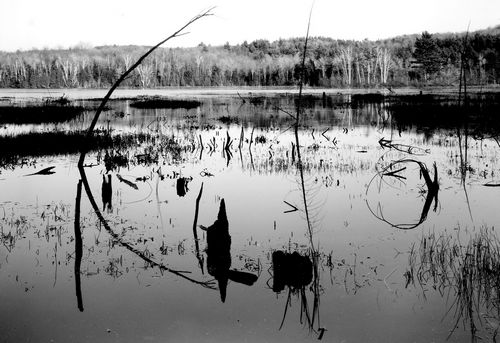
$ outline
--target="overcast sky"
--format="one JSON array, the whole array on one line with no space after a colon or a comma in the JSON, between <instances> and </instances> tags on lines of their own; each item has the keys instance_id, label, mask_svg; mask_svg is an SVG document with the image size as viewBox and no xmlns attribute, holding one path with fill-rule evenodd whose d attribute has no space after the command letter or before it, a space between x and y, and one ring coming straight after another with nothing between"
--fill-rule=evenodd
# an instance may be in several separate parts
<instances>
[{"instance_id":1,"label":"overcast sky","mask_svg":"<svg viewBox=\"0 0 500 343\"><path fill-rule=\"evenodd\" d=\"M305 35L309 10L312 0L183 0L179 1L161 0L0 0L0 51L14 51L18 49L69 47L82 43L93 45L128 44L153 45L176 30L179 26L204 9L215 6L215 16L203 19L190 28L190 34L169 42L166 46L194 46L202 42L213 45L221 45L227 41L233 44L262 38L272 40ZM336 38L361 40L367 38L373 40L404 34L419 33L426 30L432 33L465 31L470 23L470 31L500 25L500 0L334 0L315 0L310 35L315 36L326 36Z\"/></svg>"}]
</instances>

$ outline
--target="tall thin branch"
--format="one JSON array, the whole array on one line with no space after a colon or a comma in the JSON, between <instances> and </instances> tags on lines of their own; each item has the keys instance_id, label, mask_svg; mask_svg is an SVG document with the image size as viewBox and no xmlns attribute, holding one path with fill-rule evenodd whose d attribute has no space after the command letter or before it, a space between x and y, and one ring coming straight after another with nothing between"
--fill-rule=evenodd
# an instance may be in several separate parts
<instances>
[{"instance_id":1,"label":"tall thin branch","mask_svg":"<svg viewBox=\"0 0 500 343\"><path fill-rule=\"evenodd\" d=\"M303 172L303 168L301 158L300 147L298 133L299 124L301 108L302 96L302 91L304 79L305 61L306 60L307 48L312 11L314 3L311 7L309 17L306 36L305 39L301 69L301 74L299 86L299 95L297 109L295 128L295 135L297 151L297 160L300 175L301 183L302 194L304 203L304 207L308 229L309 236L311 245L311 249L315 250L312 239L312 226L310 221L306 195L304 177Z\"/></svg>"},{"instance_id":2,"label":"tall thin branch","mask_svg":"<svg viewBox=\"0 0 500 343\"><path fill-rule=\"evenodd\" d=\"M314 323L317 314L319 326L319 273L317 259L317 253L314 245L313 234L313 230L310 217L307 198L303 167L301 157L299 137L298 133L300 118L300 114L302 110L302 91L304 80L305 64L307 52L307 45L309 37L309 33L313 7L314 7L314 1L311 6L304 46L301 68L301 74L299 86L299 94L295 126L295 137L297 152L297 166L299 170L300 178L300 184L304 206L304 210L306 218L310 248L310 252L313 264L313 276L314 280L312 288L311 288L314 294L313 311L312 321L309 315L309 309L307 303L303 303L306 317L308 321L309 328L314 331ZM302 301L307 300L304 292L303 294ZM286 308L285 310L284 316L286 316ZM280 327L283 325L283 320Z\"/></svg>"},{"instance_id":3,"label":"tall thin branch","mask_svg":"<svg viewBox=\"0 0 500 343\"><path fill-rule=\"evenodd\" d=\"M88 129L84 143L83 147L81 149L81 154L78 162L78 166L83 166L84 161L87 150L87 144L88 140L92 137L93 131L100 115L115 89L125 80L130 73L140 65L145 58L146 58L155 50L160 46L171 39L181 36L185 34L183 31L192 24L202 18L213 15L212 10L215 8L213 7L197 15L190 20L174 33L157 44L150 49L144 54L128 69L127 69L113 85L105 96L100 104Z\"/></svg>"},{"instance_id":4,"label":"tall thin branch","mask_svg":"<svg viewBox=\"0 0 500 343\"><path fill-rule=\"evenodd\" d=\"M313 3L310 10L307 29L302 59L301 65L301 69L299 87L299 94L297 110L296 121L296 126L298 126L300 117L301 106L302 92L304 80L305 67L305 63L307 51L307 47L309 35L310 26L314 1Z\"/></svg>"}]
</instances>

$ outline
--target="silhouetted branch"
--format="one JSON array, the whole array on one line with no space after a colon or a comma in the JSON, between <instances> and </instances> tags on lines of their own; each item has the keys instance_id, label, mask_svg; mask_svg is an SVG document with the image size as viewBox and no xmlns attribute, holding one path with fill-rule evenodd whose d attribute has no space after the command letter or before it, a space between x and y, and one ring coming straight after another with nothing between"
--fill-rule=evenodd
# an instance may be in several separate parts
<instances>
[{"instance_id":1,"label":"silhouetted branch","mask_svg":"<svg viewBox=\"0 0 500 343\"><path fill-rule=\"evenodd\" d=\"M213 15L212 10L214 9L213 7L195 16L179 29L171 35L154 46L144 54L127 70L123 73L120 77L113 85L103 99L96 112L87 132L86 137L87 140L91 138L92 134L101 112L103 111L107 102L116 88L120 85L131 72L140 65L145 58L146 58L155 50L160 46L169 40L180 36L186 33L182 32L189 26L198 20L204 17ZM83 166L87 149L85 142L82 148L80 158L78 162L78 166Z\"/></svg>"},{"instance_id":2,"label":"silhouetted branch","mask_svg":"<svg viewBox=\"0 0 500 343\"><path fill-rule=\"evenodd\" d=\"M307 47L309 36L309 32L314 2L310 10L307 31L304 46L301 67L301 73L299 87L299 94L297 108L297 112L295 118L295 140L297 152L297 166L299 170L300 178L300 185L304 206L304 210L306 219L310 246L309 250L313 263L312 267L314 280L313 285L311 289L314 295L313 305L312 310L313 314L312 319L309 313L309 309L304 289L301 295L301 315L305 313L309 329L315 333L314 326L317 316L319 324L319 298L320 294L319 289L319 284L320 278L317 263L317 253L314 246L313 235L313 230L310 216L305 184L303 167L302 163L298 131L302 106L302 90L304 81L305 63L307 52ZM280 328L282 327L284 319L286 315L286 307L283 319ZM287 307L289 302L289 297L287 300Z\"/></svg>"},{"instance_id":3,"label":"silhouetted branch","mask_svg":"<svg viewBox=\"0 0 500 343\"><path fill-rule=\"evenodd\" d=\"M304 176L302 163L300 149L298 130L300 117L302 97L302 91L304 78L305 62L307 51L307 46L309 35L309 31L312 13L312 5L311 7L306 36L304 45L303 56L301 66L301 74L299 86L299 96L298 101L295 128L295 136L297 151L297 163L300 175L301 185L302 194L304 203L304 209L306 217L311 248L314 252L314 245L312 239L312 228L310 220L305 188Z\"/></svg>"}]
</instances>

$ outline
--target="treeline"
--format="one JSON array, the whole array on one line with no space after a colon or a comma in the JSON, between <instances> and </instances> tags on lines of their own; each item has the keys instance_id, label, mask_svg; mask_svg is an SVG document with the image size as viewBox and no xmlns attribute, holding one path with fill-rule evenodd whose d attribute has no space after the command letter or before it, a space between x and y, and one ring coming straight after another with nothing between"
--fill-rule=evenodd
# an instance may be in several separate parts
<instances>
[{"instance_id":1,"label":"treeline","mask_svg":"<svg viewBox=\"0 0 500 343\"><path fill-rule=\"evenodd\" d=\"M425 85L458 85L460 71L464 70L469 84L497 84L500 80L500 25L496 28L470 33L432 35L426 32L419 35L404 36L378 41L349 41L320 37L310 38L305 73L305 83L310 86L325 87L360 87ZM159 48L121 85L126 87L239 86L289 86L297 84L300 77L300 58L305 38L293 38L274 41L258 40L233 46L229 44L213 47L202 43L192 48ZM135 46L106 46L93 48L74 48L66 50L35 50L12 53L0 52L0 88L99 88L108 87L148 48Z\"/></svg>"}]
</instances>

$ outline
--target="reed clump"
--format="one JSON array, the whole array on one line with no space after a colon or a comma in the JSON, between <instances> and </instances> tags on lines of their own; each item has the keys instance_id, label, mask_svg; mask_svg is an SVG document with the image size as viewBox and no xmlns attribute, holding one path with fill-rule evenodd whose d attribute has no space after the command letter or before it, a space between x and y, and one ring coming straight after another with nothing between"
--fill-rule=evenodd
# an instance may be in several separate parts
<instances>
[{"instance_id":1,"label":"reed clump","mask_svg":"<svg viewBox=\"0 0 500 343\"><path fill-rule=\"evenodd\" d=\"M80 152L80 146L87 140L83 131L73 131L69 132L63 131L48 131L46 132L31 132L14 135L0 136L0 146L2 146L2 154L0 157L0 166L6 162L27 157L36 157L56 155L74 154ZM103 149L110 149L123 150L129 147L138 145L144 142L148 139L148 135L143 133L123 135L96 134L94 138L86 142L90 151L97 151Z\"/></svg>"},{"instance_id":2,"label":"reed clump","mask_svg":"<svg viewBox=\"0 0 500 343\"><path fill-rule=\"evenodd\" d=\"M22 106L0 106L0 124L31 124L54 123L60 123L69 121L76 118L84 112L86 108L82 106L70 105L63 105L50 103L48 104L38 104Z\"/></svg>"},{"instance_id":3,"label":"reed clump","mask_svg":"<svg viewBox=\"0 0 500 343\"><path fill-rule=\"evenodd\" d=\"M444 234L438 236L433 233L422 237L417 247L413 246L410 251L409 258L409 267L404 275L406 279L406 286L417 283L423 286L430 285L443 295L447 293L454 294L455 298L448 313L454 313L456 324L450 332L450 336L460 322L469 329L474 338L478 329L478 323L484 323L484 318L495 318L497 322L500 317L500 242L494 228L482 227L463 244L458 235L454 237ZM496 335L497 328L493 334Z\"/></svg>"}]
</instances>

